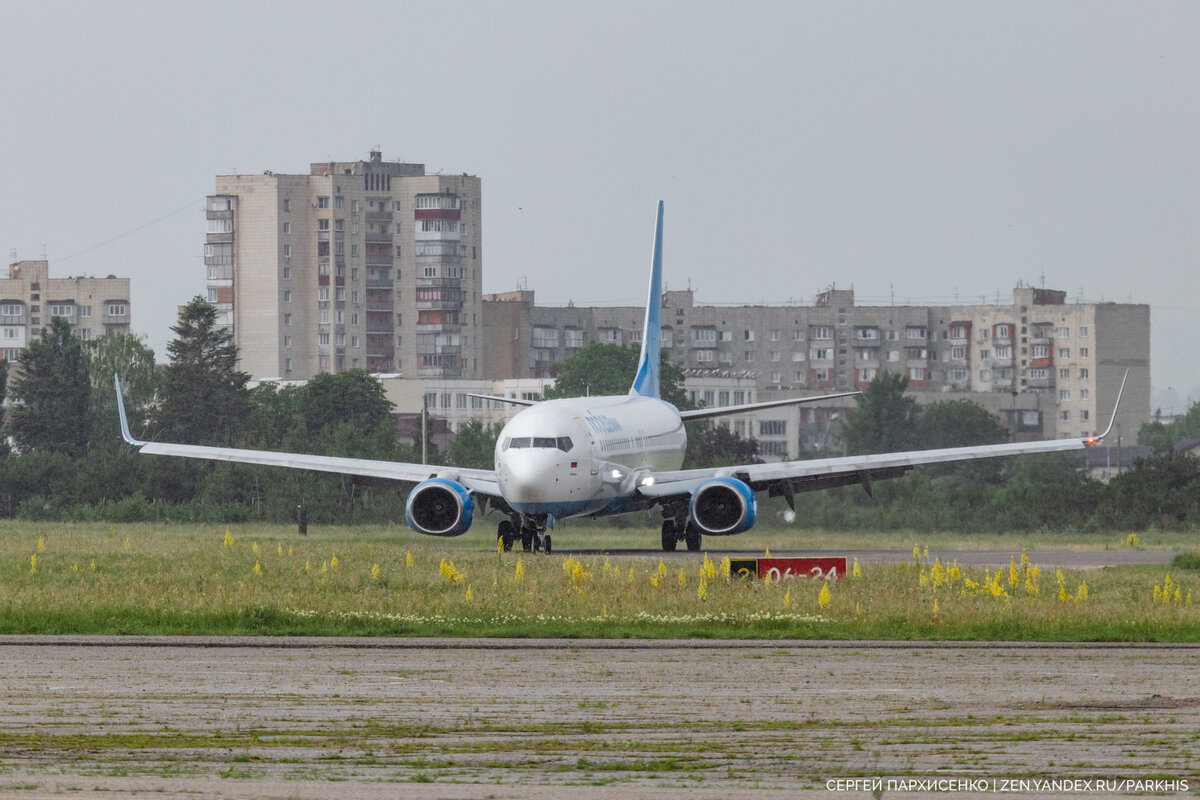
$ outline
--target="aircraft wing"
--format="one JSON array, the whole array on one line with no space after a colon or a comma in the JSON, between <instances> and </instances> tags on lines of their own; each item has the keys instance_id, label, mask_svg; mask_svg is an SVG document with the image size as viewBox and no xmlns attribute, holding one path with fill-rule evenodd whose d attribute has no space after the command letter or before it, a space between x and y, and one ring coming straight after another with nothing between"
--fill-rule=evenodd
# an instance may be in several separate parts
<instances>
[{"instance_id":1,"label":"aircraft wing","mask_svg":"<svg viewBox=\"0 0 1200 800\"><path fill-rule=\"evenodd\" d=\"M337 457L222 447L141 441L134 438L129 429L118 378L116 386L122 434L125 441L143 453L311 470L418 483L432 477L445 477L456 481L474 492L492 497L501 497L494 471L344 457Z\"/></svg>"},{"instance_id":2,"label":"aircraft wing","mask_svg":"<svg viewBox=\"0 0 1200 800\"><path fill-rule=\"evenodd\" d=\"M861 391L853 391L826 395L788 398L784 399L718 407L687 410L679 412L681 418L685 421L715 417L780 406L817 402L860 395Z\"/></svg>"},{"instance_id":3,"label":"aircraft wing","mask_svg":"<svg viewBox=\"0 0 1200 800\"><path fill-rule=\"evenodd\" d=\"M706 481L715 477L737 477L756 491L768 491L771 496L788 496L795 493L861 483L869 488L873 480L897 477L920 465L1039 453L1073 451L1094 445L1099 437L998 444L821 459L675 471L654 473L652 485L639 487L638 492L645 497L663 498L689 494Z\"/></svg>"},{"instance_id":4,"label":"aircraft wing","mask_svg":"<svg viewBox=\"0 0 1200 800\"><path fill-rule=\"evenodd\" d=\"M735 477L747 484L756 492L767 491L769 496L783 496L790 502L795 493L861 483L869 492L873 480L897 477L917 466L971 460L1042 453L1077 451L1095 445L1112 431L1128 374L1127 369L1118 393L1108 427L1098 436L1093 437L982 445L774 463L660 472L643 478L637 490L644 497L662 499L688 495L705 482L715 477Z\"/></svg>"}]
</instances>

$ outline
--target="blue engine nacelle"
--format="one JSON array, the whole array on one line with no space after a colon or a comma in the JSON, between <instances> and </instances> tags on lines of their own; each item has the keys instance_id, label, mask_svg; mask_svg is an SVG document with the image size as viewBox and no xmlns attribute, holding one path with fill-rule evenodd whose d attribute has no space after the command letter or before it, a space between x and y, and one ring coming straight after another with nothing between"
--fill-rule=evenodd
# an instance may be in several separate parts
<instances>
[{"instance_id":1,"label":"blue engine nacelle","mask_svg":"<svg viewBox=\"0 0 1200 800\"><path fill-rule=\"evenodd\" d=\"M415 486L408 496L405 509L406 522L413 530L426 535L448 537L461 535L469 529L473 518L473 500L468 489L455 481L444 478L431 478Z\"/></svg>"},{"instance_id":2,"label":"blue engine nacelle","mask_svg":"<svg viewBox=\"0 0 1200 800\"><path fill-rule=\"evenodd\" d=\"M709 535L732 535L746 531L755 524L757 503L755 492L744 482L734 477L718 477L705 482L692 493L689 505L690 518L703 533Z\"/></svg>"}]
</instances>

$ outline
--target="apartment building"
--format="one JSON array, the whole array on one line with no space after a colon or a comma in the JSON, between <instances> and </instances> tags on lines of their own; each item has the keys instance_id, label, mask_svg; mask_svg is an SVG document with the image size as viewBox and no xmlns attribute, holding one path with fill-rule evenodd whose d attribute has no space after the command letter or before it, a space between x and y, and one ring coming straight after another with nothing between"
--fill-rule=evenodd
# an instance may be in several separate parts
<instances>
[{"instance_id":1,"label":"apartment building","mask_svg":"<svg viewBox=\"0 0 1200 800\"><path fill-rule=\"evenodd\" d=\"M204 252L208 298L218 308L219 324L231 330L240 352L240 368L255 378L307 379L317 373L361 367L376 373L402 373L412 378L482 378L481 295L482 247L480 179L469 175L427 175L423 164L384 161L380 152L372 151L367 161L312 163L308 174L217 175L214 194L207 198L207 235Z\"/></svg>"},{"instance_id":2,"label":"apartment building","mask_svg":"<svg viewBox=\"0 0 1200 800\"><path fill-rule=\"evenodd\" d=\"M1118 430L1130 438L1149 417L1149 306L1140 304L1068 303L1065 292L1017 286L1009 303L943 306L855 306L853 290L830 290L819 295L812 306L695 306L692 291L670 291L663 293L662 342L673 363L684 368L691 399L709 406L864 388L882 370L905 374L918 402L926 404L946 399L970 399L995 413L1019 439L1088 436L1107 426L1125 369L1131 373L1117 421ZM537 307L531 290L485 296L484 308L488 370L518 377L552 377L557 363L592 341L638 346L644 310L636 307ZM835 447L848 400L761 412L724 421L736 432L757 438L765 455L790 458Z\"/></svg>"},{"instance_id":3,"label":"apartment building","mask_svg":"<svg viewBox=\"0 0 1200 800\"><path fill-rule=\"evenodd\" d=\"M82 339L87 340L112 332L129 332L131 316L129 279L110 275L104 278L83 277L50 278L47 260L22 260L9 264L8 277L0 279L0 347L4 359L14 363L19 352L47 326L52 317L64 317L70 322L74 333Z\"/></svg>"}]
</instances>

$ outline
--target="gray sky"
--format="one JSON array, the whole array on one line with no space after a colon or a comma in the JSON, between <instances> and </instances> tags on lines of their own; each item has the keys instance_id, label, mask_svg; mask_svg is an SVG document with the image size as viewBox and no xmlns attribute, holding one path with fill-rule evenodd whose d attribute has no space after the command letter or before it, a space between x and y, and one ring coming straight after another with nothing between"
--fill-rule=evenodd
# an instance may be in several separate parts
<instances>
[{"instance_id":1,"label":"gray sky","mask_svg":"<svg viewBox=\"0 0 1200 800\"><path fill-rule=\"evenodd\" d=\"M481 176L484 195L484 289L504 292L526 281L543 303L642 305L655 202L666 200L665 269L669 288L694 287L698 303L807 301L831 284L854 287L860 303L973 301L1010 296L1017 280L1067 290L1071 299L1150 303L1152 310L1152 371L1158 404L1200 399L1200 269L1200 2L747 2L413 2L64 3L0 0L0 151L6 161L0 198L0 247L23 258L50 257L52 275L115 274L132 278L134 325L163 359L176 307L203 290L203 200L218 173L307 171L310 160L357 160L378 145L385 156Z\"/></svg>"}]
</instances>

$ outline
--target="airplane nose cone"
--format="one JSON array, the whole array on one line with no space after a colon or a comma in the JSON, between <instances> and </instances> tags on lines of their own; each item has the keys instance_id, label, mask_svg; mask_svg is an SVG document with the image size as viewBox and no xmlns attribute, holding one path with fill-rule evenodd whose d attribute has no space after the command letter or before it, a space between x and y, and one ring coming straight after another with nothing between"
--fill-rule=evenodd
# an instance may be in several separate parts
<instances>
[{"instance_id":1,"label":"airplane nose cone","mask_svg":"<svg viewBox=\"0 0 1200 800\"><path fill-rule=\"evenodd\" d=\"M554 500L554 491L556 484L554 473L555 466L553 458L548 458L543 453L523 453L518 456L507 459L501 472L501 489L506 499L520 503L548 502Z\"/></svg>"}]
</instances>

